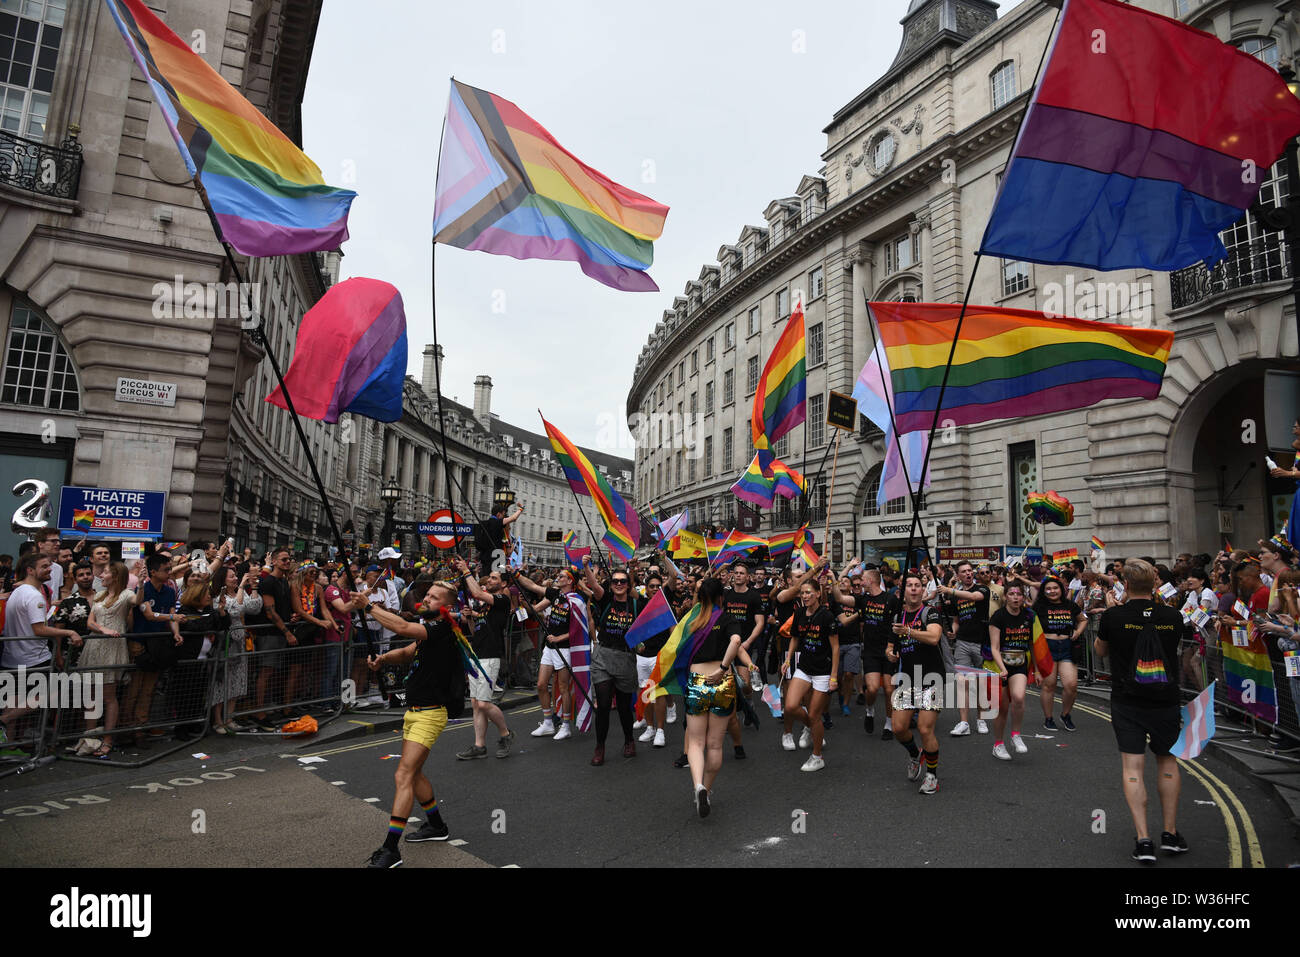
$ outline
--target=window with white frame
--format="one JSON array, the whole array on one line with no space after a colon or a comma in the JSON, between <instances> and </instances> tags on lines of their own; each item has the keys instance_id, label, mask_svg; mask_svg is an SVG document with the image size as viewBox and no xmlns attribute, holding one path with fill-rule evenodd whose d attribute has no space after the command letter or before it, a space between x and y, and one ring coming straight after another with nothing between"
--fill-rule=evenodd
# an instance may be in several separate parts
<instances>
[{"instance_id":1,"label":"window with white frame","mask_svg":"<svg viewBox=\"0 0 1300 957\"><path fill-rule=\"evenodd\" d=\"M731 405L734 401L734 370L728 370L724 371L722 405L725 406Z\"/></svg>"},{"instance_id":2,"label":"window with white frame","mask_svg":"<svg viewBox=\"0 0 1300 957\"><path fill-rule=\"evenodd\" d=\"M998 110L1016 96L1017 90L1017 80L1015 64L1013 61L1005 61L996 68L990 76L992 103L992 110Z\"/></svg>"},{"instance_id":3,"label":"window with white frame","mask_svg":"<svg viewBox=\"0 0 1300 957\"><path fill-rule=\"evenodd\" d=\"M818 266L809 272L809 297L811 301L822 296L825 290L824 285L824 272L823 267Z\"/></svg>"},{"instance_id":4,"label":"window with white frame","mask_svg":"<svg viewBox=\"0 0 1300 957\"><path fill-rule=\"evenodd\" d=\"M8 339L0 388L0 402L64 411L77 411L81 407L77 378L70 359L54 331L31 308L16 302L11 311Z\"/></svg>"},{"instance_id":5,"label":"window with white frame","mask_svg":"<svg viewBox=\"0 0 1300 957\"><path fill-rule=\"evenodd\" d=\"M0 7L0 130L40 141L44 136L66 10L66 0L13 0Z\"/></svg>"},{"instance_id":6,"label":"window with white frame","mask_svg":"<svg viewBox=\"0 0 1300 957\"><path fill-rule=\"evenodd\" d=\"M724 473L728 473L734 468L733 449L733 434L734 430L731 428L726 428L723 433L722 444L722 469Z\"/></svg>"},{"instance_id":7,"label":"window with white frame","mask_svg":"<svg viewBox=\"0 0 1300 957\"><path fill-rule=\"evenodd\" d=\"M899 271L910 268L918 262L918 238L909 233L897 237L885 244L885 256L886 274L891 275Z\"/></svg>"},{"instance_id":8,"label":"window with white frame","mask_svg":"<svg viewBox=\"0 0 1300 957\"><path fill-rule=\"evenodd\" d=\"M825 397L821 393L807 396L807 409L808 447L813 448L820 447L825 441Z\"/></svg>"},{"instance_id":9,"label":"window with white frame","mask_svg":"<svg viewBox=\"0 0 1300 957\"><path fill-rule=\"evenodd\" d=\"M724 331L724 352L735 347L735 323L731 322L726 325Z\"/></svg>"},{"instance_id":10,"label":"window with white frame","mask_svg":"<svg viewBox=\"0 0 1300 957\"><path fill-rule=\"evenodd\" d=\"M784 435L773 445L772 450L776 457L783 459L789 455L789 442L790 444L789 433Z\"/></svg>"},{"instance_id":11,"label":"window with white frame","mask_svg":"<svg viewBox=\"0 0 1300 957\"><path fill-rule=\"evenodd\" d=\"M1264 62L1274 69L1278 69L1280 61L1280 55L1276 39L1272 37L1250 37L1238 42L1238 48Z\"/></svg>"},{"instance_id":12,"label":"window with white frame","mask_svg":"<svg viewBox=\"0 0 1300 957\"><path fill-rule=\"evenodd\" d=\"M715 343L713 337L709 337L705 342L706 350L706 363L713 362L715 357Z\"/></svg>"},{"instance_id":13,"label":"window with white frame","mask_svg":"<svg viewBox=\"0 0 1300 957\"><path fill-rule=\"evenodd\" d=\"M824 360L824 328L822 323L816 323L808 328L807 355L807 363L809 367L821 364Z\"/></svg>"},{"instance_id":14,"label":"window with white frame","mask_svg":"<svg viewBox=\"0 0 1300 957\"><path fill-rule=\"evenodd\" d=\"M1030 286L1029 271L1029 263L1021 261L1004 261L1002 265L1002 291L1004 296L1013 295L1026 289Z\"/></svg>"},{"instance_id":15,"label":"window with white frame","mask_svg":"<svg viewBox=\"0 0 1300 957\"><path fill-rule=\"evenodd\" d=\"M699 364L699 351L697 349L692 351L690 363L690 374L694 375L698 374Z\"/></svg>"},{"instance_id":16,"label":"window with white frame","mask_svg":"<svg viewBox=\"0 0 1300 957\"><path fill-rule=\"evenodd\" d=\"M713 414L714 409L715 387L715 383L711 381L705 384L704 414L709 415Z\"/></svg>"},{"instance_id":17,"label":"window with white frame","mask_svg":"<svg viewBox=\"0 0 1300 957\"><path fill-rule=\"evenodd\" d=\"M760 373L758 356L750 356L747 361L747 374L746 395L752 395L756 390Z\"/></svg>"},{"instance_id":18,"label":"window with white frame","mask_svg":"<svg viewBox=\"0 0 1300 957\"><path fill-rule=\"evenodd\" d=\"M790 315L790 293L788 288L784 288L776 292L776 318L778 321L786 318Z\"/></svg>"},{"instance_id":19,"label":"window with white frame","mask_svg":"<svg viewBox=\"0 0 1300 957\"><path fill-rule=\"evenodd\" d=\"M704 448L702 460L703 475L707 478L712 476L713 472L712 468L713 454L713 436L706 436L704 439Z\"/></svg>"},{"instance_id":20,"label":"window with white frame","mask_svg":"<svg viewBox=\"0 0 1300 957\"><path fill-rule=\"evenodd\" d=\"M759 324L760 320L760 310L758 306L753 306L748 313L748 318L747 335L752 336L760 332L760 328Z\"/></svg>"}]
</instances>

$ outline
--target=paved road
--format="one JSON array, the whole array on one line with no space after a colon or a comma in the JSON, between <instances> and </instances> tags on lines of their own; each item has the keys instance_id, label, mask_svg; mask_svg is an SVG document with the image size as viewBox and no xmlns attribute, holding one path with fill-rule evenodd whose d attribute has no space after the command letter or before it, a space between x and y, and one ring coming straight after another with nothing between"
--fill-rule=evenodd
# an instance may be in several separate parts
<instances>
[{"instance_id":1,"label":"paved road","mask_svg":"<svg viewBox=\"0 0 1300 957\"><path fill-rule=\"evenodd\" d=\"M747 761L726 760L715 790L714 815L702 822L693 815L688 772L671 767L682 740L675 728L665 750L640 746L638 757L627 761L616 748L603 768L590 767L591 735L562 742L527 737L537 718L535 706L510 712L522 744L509 760L455 761L472 733L466 723L449 727L426 765L457 844L407 848L407 863L417 866L767 866L810 865L937 867L1006 866L1128 867L1133 834L1119 787L1118 760L1103 704L1091 698L1076 709L1077 733L1027 738L1031 753L1007 763L994 760L989 737L947 738L956 713L941 715L940 791L925 797L905 777L906 752L897 744L863 734L860 707L828 733L827 769L811 775L798 770L807 753L780 750L778 722L766 717L759 732L746 731ZM145 769L108 771L93 765L64 763L0 781L0 858L13 862L96 866L201 864L356 866L382 839L400 738L393 732L295 749L279 742L209 739ZM1297 849L1269 793L1208 753L1185 767L1180 827L1193 849L1184 858L1160 860L1159 869L1292 864ZM208 830L194 833L194 810L204 810ZM1097 810L1105 813L1105 833L1093 833ZM1148 784L1154 796L1154 768L1148 768Z\"/></svg>"}]
</instances>

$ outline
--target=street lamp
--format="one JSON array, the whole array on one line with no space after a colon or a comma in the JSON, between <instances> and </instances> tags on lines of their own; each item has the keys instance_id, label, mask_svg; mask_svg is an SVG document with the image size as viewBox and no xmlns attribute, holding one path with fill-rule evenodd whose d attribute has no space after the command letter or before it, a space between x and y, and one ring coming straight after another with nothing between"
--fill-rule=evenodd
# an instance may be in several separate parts
<instances>
[{"instance_id":1,"label":"street lamp","mask_svg":"<svg viewBox=\"0 0 1300 957\"><path fill-rule=\"evenodd\" d=\"M401 497L401 489L393 476L380 489L380 498L384 504L385 512L384 525L382 535L383 547L387 547L391 544L394 525L394 511Z\"/></svg>"},{"instance_id":2,"label":"street lamp","mask_svg":"<svg viewBox=\"0 0 1300 957\"><path fill-rule=\"evenodd\" d=\"M514 504L515 498L515 493L507 487L503 486L495 491L493 498L494 506L503 506L508 507Z\"/></svg>"}]
</instances>

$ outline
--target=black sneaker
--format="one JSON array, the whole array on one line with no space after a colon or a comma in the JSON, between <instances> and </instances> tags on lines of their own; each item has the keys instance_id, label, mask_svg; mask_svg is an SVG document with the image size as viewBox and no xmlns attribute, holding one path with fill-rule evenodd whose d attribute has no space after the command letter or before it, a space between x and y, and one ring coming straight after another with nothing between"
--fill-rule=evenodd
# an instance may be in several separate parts
<instances>
[{"instance_id":1,"label":"black sneaker","mask_svg":"<svg viewBox=\"0 0 1300 957\"><path fill-rule=\"evenodd\" d=\"M869 734L874 733L874 712L868 711L864 717L864 731Z\"/></svg>"},{"instance_id":2,"label":"black sneaker","mask_svg":"<svg viewBox=\"0 0 1300 957\"><path fill-rule=\"evenodd\" d=\"M856 704L860 706L865 706L867 702L866 701L866 697L864 693L858 693L856 700Z\"/></svg>"},{"instance_id":3,"label":"black sneaker","mask_svg":"<svg viewBox=\"0 0 1300 957\"><path fill-rule=\"evenodd\" d=\"M1061 725L1066 731L1073 732L1077 730L1070 716L1063 713L1061 717Z\"/></svg>"},{"instance_id":4,"label":"black sneaker","mask_svg":"<svg viewBox=\"0 0 1300 957\"><path fill-rule=\"evenodd\" d=\"M884 728L881 733L881 740L885 741L892 740L894 736L892 729L888 728Z\"/></svg>"},{"instance_id":5,"label":"black sneaker","mask_svg":"<svg viewBox=\"0 0 1300 957\"><path fill-rule=\"evenodd\" d=\"M485 746L481 747L475 745L471 745L465 750L456 755L457 759L465 761L483 758L487 758L487 750Z\"/></svg>"},{"instance_id":6,"label":"black sneaker","mask_svg":"<svg viewBox=\"0 0 1300 957\"><path fill-rule=\"evenodd\" d=\"M1049 717L1044 720L1043 725L1044 730L1053 731L1059 730L1053 718Z\"/></svg>"},{"instance_id":7,"label":"black sneaker","mask_svg":"<svg viewBox=\"0 0 1300 957\"><path fill-rule=\"evenodd\" d=\"M449 829L445 822L436 827L426 820L416 831L406 833L405 840L410 843L434 841L446 841L449 837Z\"/></svg>"},{"instance_id":8,"label":"black sneaker","mask_svg":"<svg viewBox=\"0 0 1300 957\"><path fill-rule=\"evenodd\" d=\"M390 869L398 867L402 864L402 858L399 850L381 847L372 854L367 866L371 868L379 868Z\"/></svg>"},{"instance_id":9,"label":"black sneaker","mask_svg":"<svg viewBox=\"0 0 1300 957\"><path fill-rule=\"evenodd\" d=\"M743 746L739 745L734 745L734 758L737 760L744 760L747 756Z\"/></svg>"},{"instance_id":10,"label":"black sneaker","mask_svg":"<svg viewBox=\"0 0 1300 957\"><path fill-rule=\"evenodd\" d=\"M1150 839L1136 840L1134 851L1131 856L1132 860L1153 865L1157 861L1154 843Z\"/></svg>"},{"instance_id":11,"label":"black sneaker","mask_svg":"<svg viewBox=\"0 0 1300 957\"><path fill-rule=\"evenodd\" d=\"M710 814L709 797L709 793L707 789L701 787L696 790L695 797L695 802L697 811L700 818L705 818Z\"/></svg>"},{"instance_id":12,"label":"black sneaker","mask_svg":"<svg viewBox=\"0 0 1300 957\"><path fill-rule=\"evenodd\" d=\"M1176 832L1172 833L1166 832L1162 832L1160 845L1160 849L1168 853L1175 854L1187 853L1189 849L1187 843L1180 833Z\"/></svg>"},{"instance_id":13,"label":"black sneaker","mask_svg":"<svg viewBox=\"0 0 1300 957\"><path fill-rule=\"evenodd\" d=\"M825 714L822 718L824 730L829 730L833 728L833 723L831 718L829 714Z\"/></svg>"},{"instance_id":14,"label":"black sneaker","mask_svg":"<svg viewBox=\"0 0 1300 957\"><path fill-rule=\"evenodd\" d=\"M683 752L678 758L674 760L673 765L676 768L685 768L689 766L688 756Z\"/></svg>"},{"instance_id":15,"label":"black sneaker","mask_svg":"<svg viewBox=\"0 0 1300 957\"><path fill-rule=\"evenodd\" d=\"M509 757L515 738L515 734L512 730L504 737L499 738L499 744L496 753L496 758L501 759Z\"/></svg>"}]
</instances>

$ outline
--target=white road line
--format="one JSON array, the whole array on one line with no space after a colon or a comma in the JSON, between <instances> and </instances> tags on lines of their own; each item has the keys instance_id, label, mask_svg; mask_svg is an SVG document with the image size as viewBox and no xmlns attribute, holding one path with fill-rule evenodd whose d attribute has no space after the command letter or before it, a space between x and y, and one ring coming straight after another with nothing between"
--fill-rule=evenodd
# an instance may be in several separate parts
<instances>
[{"instance_id":1,"label":"white road line","mask_svg":"<svg viewBox=\"0 0 1300 957\"><path fill-rule=\"evenodd\" d=\"M454 839L446 842L452 846L464 846L468 843L464 840L460 839Z\"/></svg>"},{"instance_id":2,"label":"white road line","mask_svg":"<svg viewBox=\"0 0 1300 957\"><path fill-rule=\"evenodd\" d=\"M347 782L343 781L334 781L329 783L334 786L340 786L345 784Z\"/></svg>"},{"instance_id":3,"label":"white road line","mask_svg":"<svg viewBox=\"0 0 1300 957\"><path fill-rule=\"evenodd\" d=\"M363 800L368 803L377 803L381 800L376 797L370 797Z\"/></svg>"}]
</instances>

